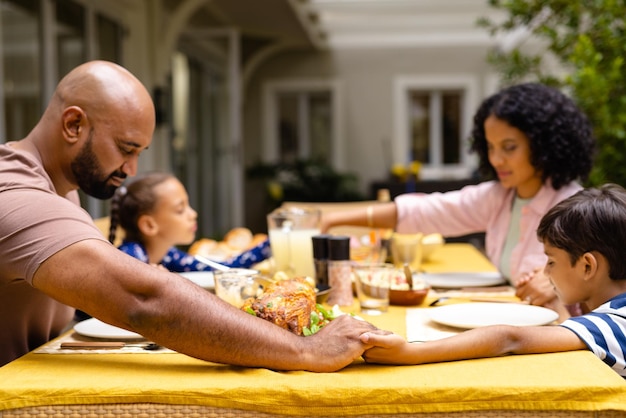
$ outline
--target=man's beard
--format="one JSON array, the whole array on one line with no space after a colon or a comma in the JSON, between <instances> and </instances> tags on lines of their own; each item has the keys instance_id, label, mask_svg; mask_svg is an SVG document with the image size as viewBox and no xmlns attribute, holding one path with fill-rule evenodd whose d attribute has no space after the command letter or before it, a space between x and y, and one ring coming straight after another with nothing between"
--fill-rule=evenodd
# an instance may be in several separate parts
<instances>
[{"instance_id":1,"label":"man's beard","mask_svg":"<svg viewBox=\"0 0 626 418\"><path fill-rule=\"evenodd\" d=\"M112 197L118 186L108 184L108 180L114 176L121 178L125 178L126 174L120 171L117 171L109 175L102 174L101 166L93 150L93 130L92 128L85 144L77 156L71 164L71 169L80 189L90 196L100 199L108 199Z\"/></svg>"}]
</instances>

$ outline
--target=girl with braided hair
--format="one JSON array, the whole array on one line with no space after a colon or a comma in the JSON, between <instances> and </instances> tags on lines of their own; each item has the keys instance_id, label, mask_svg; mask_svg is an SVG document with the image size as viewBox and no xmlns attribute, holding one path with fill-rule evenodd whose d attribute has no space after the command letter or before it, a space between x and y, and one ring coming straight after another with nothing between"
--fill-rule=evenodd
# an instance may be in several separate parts
<instances>
[{"instance_id":1,"label":"girl with braided hair","mask_svg":"<svg viewBox=\"0 0 626 418\"><path fill-rule=\"evenodd\" d=\"M126 253L147 263L162 266L170 271L179 272L212 270L212 268L198 261L191 255L177 248L176 245L189 245L194 241L197 228L197 213L189 204L188 195L182 183L173 175L161 172L152 172L136 177L128 185L118 188L112 199L111 206L111 227L109 237L111 243L115 242L118 224L126 234L119 249ZM269 256L269 244L265 242L242 255L222 263L230 267L242 267L247 268Z\"/></svg>"}]
</instances>

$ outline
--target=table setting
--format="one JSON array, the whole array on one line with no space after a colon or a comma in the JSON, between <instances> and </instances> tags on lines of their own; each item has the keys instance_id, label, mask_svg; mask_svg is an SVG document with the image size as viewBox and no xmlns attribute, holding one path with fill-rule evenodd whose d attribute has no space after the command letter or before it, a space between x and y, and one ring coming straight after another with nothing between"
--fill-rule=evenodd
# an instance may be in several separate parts
<instances>
[{"instance_id":1,"label":"table setting","mask_svg":"<svg viewBox=\"0 0 626 418\"><path fill-rule=\"evenodd\" d=\"M344 369L331 375L298 371L280 372L259 368L238 367L201 361L163 348L148 350L150 341L96 325L80 325L34 351L0 368L0 417L86 415L97 417L132 416L148 411L146 415L173 416L219 416L260 417L309 416L331 417L348 416L367 418L404 414L408 417L440 415L454 417L506 416L512 414L516 416L610 417L612 412L626 413L626 386L621 378L591 353L586 351L505 357L412 366L391 366L367 364L360 358ZM465 329L445 324L445 318L433 318L427 313L466 304L481 306L469 299L491 298L503 301L489 305L529 307L519 302L510 286L499 284L494 286L430 287L427 295L418 305L403 306L390 303L386 312L375 315L363 314L357 297L352 298L352 305L339 307L342 313L357 315L379 327L396 333L416 342L442 338ZM492 272L496 270L481 253L469 244L444 244L422 263L420 270L427 273L470 273ZM78 343L112 343L110 347L84 348ZM413 282L419 281L420 272L412 272ZM331 311L331 306L322 301L321 306ZM579 378L581 369L585 371L584 379ZM443 298L433 308L429 304Z\"/></svg>"},{"instance_id":2,"label":"table setting","mask_svg":"<svg viewBox=\"0 0 626 418\"><path fill-rule=\"evenodd\" d=\"M179 273L184 277L236 307L253 306L251 300L260 299L271 284L296 277L308 277L317 294L310 310L314 319L333 308L338 312L364 316L368 321L370 316L386 315L390 306L406 306L405 321L407 338L412 341L423 341L446 336L474 327L502 323L521 325L542 325L555 322L550 310L521 304L514 295L514 290L489 262L476 264L476 260L486 260L477 251L472 260L460 258L466 262L465 266L457 263L455 271L446 260L455 258L455 245L446 245L441 234L402 233L371 229L367 236L357 237L320 234L321 211L311 206L278 208L267 215L269 244L271 248L272 271L265 272L252 268L233 268L223 265L222 260L201 252L199 248L254 248L253 234L241 227L231 230L223 242L207 243L205 239L193 245L196 258L215 270ZM151 353L172 351L145 340L142 336L91 318L75 325L73 330L54 343L38 349L37 353ZM355 241L367 246L352 253Z\"/></svg>"},{"instance_id":3,"label":"table setting","mask_svg":"<svg viewBox=\"0 0 626 418\"><path fill-rule=\"evenodd\" d=\"M140 335L101 322L91 318L30 353L0 368L0 417L69 415L101 417L146 416L216 416L265 417L305 416L374 418L404 414L407 418L437 415L443 417L519 416L536 417L611 417L626 413L626 387L622 379L593 354L587 351L512 356L411 366L390 366L365 363L361 357L345 368L332 374L239 367L202 361L155 345ZM363 311L356 286L348 305L338 306L329 303L328 285L320 292L312 256L313 284L305 278L293 279L297 272L263 272L253 267L244 271L218 270L202 279L186 277L246 312L268 304L268 298L291 292L299 303L306 301L311 317L301 318L297 329L289 329L309 336L337 315L354 315L401 336L416 344L449 336L477 326L523 318L527 322L518 325L547 325L555 319L527 309L535 308L517 299L513 288L497 276L497 269L471 244L447 243L440 245L407 272L404 262L377 270L374 281L364 282L384 303L372 311ZM423 298L404 304L390 297L395 286L406 292L422 288ZM232 287L224 297L221 286L227 282L220 277L227 277Z\"/></svg>"},{"instance_id":4,"label":"table setting","mask_svg":"<svg viewBox=\"0 0 626 418\"><path fill-rule=\"evenodd\" d=\"M155 354L176 353L174 351L149 341L139 334L111 325L94 318L89 318L74 325L73 329L68 331L56 339L32 351L38 354L127 354L131 353L138 354Z\"/></svg>"},{"instance_id":5,"label":"table setting","mask_svg":"<svg viewBox=\"0 0 626 418\"><path fill-rule=\"evenodd\" d=\"M447 244L440 234L400 233L389 230L371 230L363 236L345 236L320 233L321 211L313 205L302 205L276 209L267 215L268 233L271 250L271 270L231 269L205 256L195 255L199 260L212 266L215 270L211 277L195 278L190 274L185 276L203 286L236 307L242 307L247 299L262 296L266 284L258 279L282 280L294 277L309 277L317 290L323 290L325 303L353 315L376 316L386 314L390 305L406 307L406 330L410 340L428 340L438 336L447 336L470 328L495 324L528 325L545 325L554 323L557 318L552 310L525 304L515 296L515 290L479 251L471 246L472 258L467 257L468 245ZM449 260L458 260L452 266Z\"/></svg>"}]
</instances>

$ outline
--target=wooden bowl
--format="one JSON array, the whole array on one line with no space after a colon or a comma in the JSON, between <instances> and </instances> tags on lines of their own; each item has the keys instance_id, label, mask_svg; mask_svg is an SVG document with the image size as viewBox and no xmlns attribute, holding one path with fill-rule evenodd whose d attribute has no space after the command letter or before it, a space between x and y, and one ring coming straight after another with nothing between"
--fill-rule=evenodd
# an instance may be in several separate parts
<instances>
[{"instance_id":1,"label":"wooden bowl","mask_svg":"<svg viewBox=\"0 0 626 418\"><path fill-rule=\"evenodd\" d=\"M421 289L407 290L402 290L390 289L390 304L394 305L405 306L414 306L422 304L429 292L430 288L427 286Z\"/></svg>"}]
</instances>

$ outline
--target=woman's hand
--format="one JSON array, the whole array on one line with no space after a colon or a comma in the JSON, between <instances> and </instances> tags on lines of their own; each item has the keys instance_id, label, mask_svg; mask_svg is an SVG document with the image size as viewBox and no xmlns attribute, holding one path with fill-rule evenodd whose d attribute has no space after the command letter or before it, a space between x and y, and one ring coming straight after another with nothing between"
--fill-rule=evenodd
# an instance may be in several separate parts
<instances>
[{"instance_id":1,"label":"woman's hand","mask_svg":"<svg viewBox=\"0 0 626 418\"><path fill-rule=\"evenodd\" d=\"M323 213L321 217L320 224L320 232L323 234L327 233L330 228L334 226L334 223L333 218L334 214L331 212L327 212L329 213Z\"/></svg>"}]
</instances>

